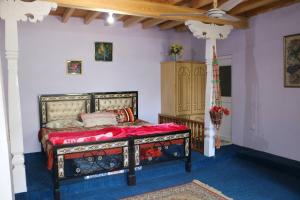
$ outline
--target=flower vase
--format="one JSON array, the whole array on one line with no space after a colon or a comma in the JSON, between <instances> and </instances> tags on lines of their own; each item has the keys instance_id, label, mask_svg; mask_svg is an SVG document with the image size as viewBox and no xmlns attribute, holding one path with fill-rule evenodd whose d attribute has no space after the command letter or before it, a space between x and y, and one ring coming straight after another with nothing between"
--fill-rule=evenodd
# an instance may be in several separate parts
<instances>
[{"instance_id":1,"label":"flower vase","mask_svg":"<svg viewBox=\"0 0 300 200\"><path fill-rule=\"evenodd\" d=\"M176 62L177 60L177 55L175 54L173 54L171 55L172 61Z\"/></svg>"}]
</instances>

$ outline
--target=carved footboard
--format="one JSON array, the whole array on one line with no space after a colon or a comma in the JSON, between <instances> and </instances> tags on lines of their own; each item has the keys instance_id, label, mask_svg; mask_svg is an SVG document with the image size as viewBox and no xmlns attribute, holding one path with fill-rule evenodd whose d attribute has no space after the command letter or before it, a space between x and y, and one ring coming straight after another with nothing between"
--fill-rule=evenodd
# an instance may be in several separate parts
<instances>
[{"instance_id":1,"label":"carved footboard","mask_svg":"<svg viewBox=\"0 0 300 200\"><path fill-rule=\"evenodd\" d=\"M86 177L92 175L103 173L110 173L114 171L121 170L125 170L129 168L129 143L127 139L122 140L97 142L93 143L72 144L55 146L53 149L54 157L54 165L53 169L54 183L54 196L56 200L60 199L60 191L59 189L60 181L70 179L76 177Z\"/></svg>"},{"instance_id":2,"label":"carved footboard","mask_svg":"<svg viewBox=\"0 0 300 200\"><path fill-rule=\"evenodd\" d=\"M166 123L175 122L173 123L184 125L191 129L191 140L192 149L200 152L203 153L204 149L204 123L202 122L186 119L178 117L161 114L159 114L159 120L158 120L160 124L162 123Z\"/></svg>"},{"instance_id":3,"label":"carved footboard","mask_svg":"<svg viewBox=\"0 0 300 200\"><path fill-rule=\"evenodd\" d=\"M135 169L143 166L161 162L180 159L185 161L185 168L187 172L191 171L191 130L185 130L183 131L179 131L166 133L154 134L142 136L133 136L128 138L90 143L72 144L61 145L53 147L54 163L53 167L54 185L54 196L56 200L60 200L60 181L78 177L96 176L104 173L113 174L117 171L122 172L127 172L128 181L128 185L136 185Z\"/></svg>"}]
</instances>

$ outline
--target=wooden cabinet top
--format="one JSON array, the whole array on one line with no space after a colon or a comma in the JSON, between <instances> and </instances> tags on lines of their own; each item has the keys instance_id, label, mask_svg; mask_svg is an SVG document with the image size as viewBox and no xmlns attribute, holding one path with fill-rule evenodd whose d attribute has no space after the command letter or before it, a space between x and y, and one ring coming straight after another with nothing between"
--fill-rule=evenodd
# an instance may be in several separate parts
<instances>
[{"instance_id":1,"label":"wooden cabinet top","mask_svg":"<svg viewBox=\"0 0 300 200\"><path fill-rule=\"evenodd\" d=\"M167 61L161 62L161 64L168 63L194 63L201 64L205 64L205 62L203 61L195 61L187 60L184 60L180 61Z\"/></svg>"}]
</instances>

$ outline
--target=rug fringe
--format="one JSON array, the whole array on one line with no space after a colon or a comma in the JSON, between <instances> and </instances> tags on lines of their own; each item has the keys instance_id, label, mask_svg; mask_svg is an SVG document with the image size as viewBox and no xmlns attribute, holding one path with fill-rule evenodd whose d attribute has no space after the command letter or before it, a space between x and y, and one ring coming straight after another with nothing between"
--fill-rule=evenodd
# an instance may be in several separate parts
<instances>
[{"instance_id":1,"label":"rug fringe","mask_svg":"<svg viewBox=\"0 0 300 200\"><path fill-rule=\"evenodd\" d=\"M213 192L217 193L218 194L224 198L228 200L233 200L233 198L230 198L226 196L220 191L208 185L203 183L198 180L194 179L192 182L199 185L200 186L210 190Z\"/></svg>"}]
</instances>

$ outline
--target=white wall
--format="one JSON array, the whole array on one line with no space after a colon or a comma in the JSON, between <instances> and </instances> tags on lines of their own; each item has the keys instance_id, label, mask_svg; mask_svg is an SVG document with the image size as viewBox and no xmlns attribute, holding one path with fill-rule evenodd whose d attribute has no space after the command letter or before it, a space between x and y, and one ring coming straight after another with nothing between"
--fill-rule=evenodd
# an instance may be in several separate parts
<instances>
[{"instance_id":1,"label":"white wall","mask_svg":"<svg viewBox=\"0 0 300 200\"><path fill-rule=\"evenodd\" d=\"M168 59L167 52L168 46L173 42L183 44L185 51L182 59L190 59L198 56L192 48L192 35L188 33L176 33L173 31L160 31L156 29L143 30L139 24L131 28L123 28L120 22L112 27L104 26L102 20L96 20L86 26L81 19L76 18L72 18L65 24L60 21L62 19L55 17L48 17L41 23L36 24L24 23L20 23L19 28L20 55L19 66L19 77L23 123L24 139L25 152L33 152L40 151L40 146L37 138L39 127L38 102L38 95L43 94L53 94L118 91L139 90L139 117L152 122L157 122L157 116L160 111L160 62ZM94 41L104 41L113 42L113 62L96 62L94 59ZM66 75L66 60L78 59L83 60L83 74L78 76L70 75ZM0 26L1 33L3 33L3 22Z\"/></svg>"},{"instance_id":2,"label":"white wall","mask_svg":"<svg viewBox=\"0 0 300 200\"><path fill-rule=\"evenodd\" d=\"M260 15L251 19L250 28L246 30L237 30L231 33L228 39L223 41L218 41L218 56L231 54L233 57L232 62L232 97L233 143L281 156L300 161L300 150L299 146L300 138L300 108L299 104L300 100L300 88L284 88L283 85L284 78L283 73L283 36L293 34L300 33L300 3L291 6L273 11L273 12Z\"/></svg>"}]
</instances>

